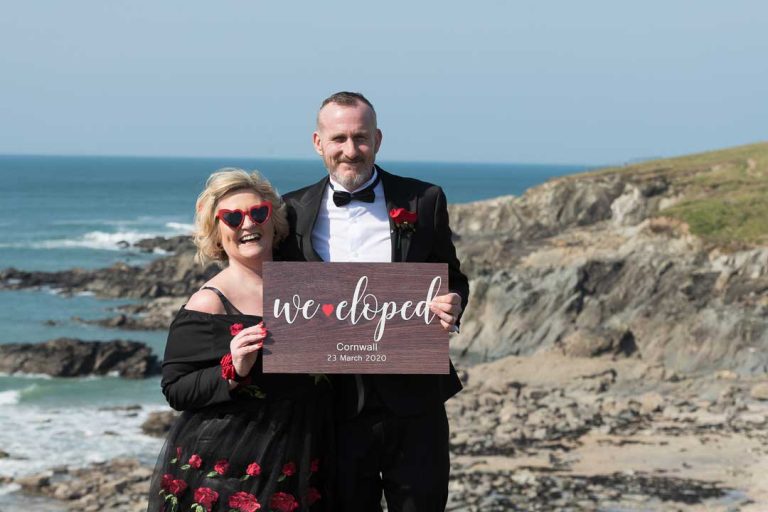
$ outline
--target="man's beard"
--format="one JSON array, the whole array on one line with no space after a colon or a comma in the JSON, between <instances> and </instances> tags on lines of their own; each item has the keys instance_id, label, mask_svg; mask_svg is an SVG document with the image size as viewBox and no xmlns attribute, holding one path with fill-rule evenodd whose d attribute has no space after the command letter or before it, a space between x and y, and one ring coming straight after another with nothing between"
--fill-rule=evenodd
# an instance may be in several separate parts
<instances>
[{"instance_id":1,"label":"man's beard","mask_svg":"<svg viewBox=\"0 0 768 512\"><path fill-rule=\"evenodd\" d=\"M373 165L371 169L367 169L363 172L359 173L343 172L336 170L330 172L332 178L350 192L354 191L360 187L372 177ZM344 161L339 163L339 165L346 163L363 163L363 161L355 162L348 162Z\"/></svg>"}]
</instances>

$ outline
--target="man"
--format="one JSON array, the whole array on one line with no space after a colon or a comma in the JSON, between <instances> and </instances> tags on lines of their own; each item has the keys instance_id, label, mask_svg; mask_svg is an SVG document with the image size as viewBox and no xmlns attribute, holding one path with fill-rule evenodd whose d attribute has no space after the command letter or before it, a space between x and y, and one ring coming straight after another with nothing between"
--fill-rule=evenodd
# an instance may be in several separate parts
<instances>
[{"instance_id":1,"label":"man","mask_svg":"<svg viewBox=\"0 0 768 512\"><path fill-rule=\"evenodd\" d=\"M468 280L462 273L451 238L445 196L440 188L431 184L387 173L374 164L382 139L372 104L359 93L339 92L323 102L317 117L317 128L313 135L313 144L330 174L316 184L285 195L291 232L281 247L279 257L286 260L365 262L443 262L449 265L449 293L435 298L431 307L445 329L454 331L468 298ZM390 511L436 511L445 509L449 473L448 428L444 402L462 388L452 364L449 375L370 375L342 376L334 380L339 399L338 454L339 493L342 511L379 511L383 491ZM396 225L387 213L394 208L403 208L418 215L408 243L397 243Z\"/></svg>"}]
</instances>

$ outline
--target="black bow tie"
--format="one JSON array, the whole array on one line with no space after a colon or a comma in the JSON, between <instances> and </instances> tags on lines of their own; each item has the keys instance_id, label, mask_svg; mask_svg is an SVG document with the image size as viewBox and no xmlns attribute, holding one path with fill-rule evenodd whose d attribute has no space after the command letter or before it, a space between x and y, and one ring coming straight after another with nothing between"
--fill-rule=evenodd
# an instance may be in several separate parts
<instances>
[{"instance_id":1,"label":"black bow tie","mask_svg":"<svg viewBox=\"0 0 768 512\"><path fill-rule=\"evenodd\" d=\"M334 204L338 207L344 206L348 204L353 200L357 200L368 203L373 203L375 200L375 194L374 189L377 185L380 179L380 176L377 172L377 176L373 183L364 189L354 193L350 193L345 191L333 191L333 198Z\"/></svg>"}]
</instances>

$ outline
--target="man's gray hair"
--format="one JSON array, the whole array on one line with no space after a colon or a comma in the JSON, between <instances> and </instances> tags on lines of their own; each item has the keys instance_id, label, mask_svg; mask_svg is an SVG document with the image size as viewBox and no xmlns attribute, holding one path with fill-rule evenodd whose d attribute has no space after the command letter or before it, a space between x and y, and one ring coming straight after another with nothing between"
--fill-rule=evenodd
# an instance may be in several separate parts
<instances>
[{"instance_id":1,"label":"man's gray hair","mask_svg":"<svg viewBox=\"0 0 768 512\"><path fill-rule=\"evenodd\" d=\"M319 127L319 114L325 106L332 103L343 106L352 107L360 103L367 105L371 110L375 122L377 118L376 112L371 102L360 93L357 92L341 91L330 96L323 101L318 112L316 123Z\"/></svg>"}]
</instances>

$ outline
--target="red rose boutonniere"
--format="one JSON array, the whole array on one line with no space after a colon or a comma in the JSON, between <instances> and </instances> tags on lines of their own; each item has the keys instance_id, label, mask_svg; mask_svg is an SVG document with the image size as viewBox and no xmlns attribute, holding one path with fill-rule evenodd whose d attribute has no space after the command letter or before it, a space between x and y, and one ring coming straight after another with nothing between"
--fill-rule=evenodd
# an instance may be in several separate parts
<instances>
[{"instance_id":1,"label":"red rose boutonniere","mask_svg":"<svg viewBox=\"0 0 768 512\"><path fill-rule=\"evenodd\" d=\"M418 217L416 212L409 211L404 208L393 208L389 213L389 215L393 220L398 230L414 231L416 222Z\"/></svg>"},{"instance_id":2,"label":"red rose boutonniere","mask_svg":"<svg viewBox=\"0 0 768 512\"><path fill-rule=\"evenodd\" d=\"M394 208L390 210L389 215L393 221L397 229L396 242L397 250L400 250L402 244L401 242L404 235L408 236L415 231L418 216L416 212L410 211L403 208Z\"/></svg>"}]
</instances>

